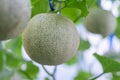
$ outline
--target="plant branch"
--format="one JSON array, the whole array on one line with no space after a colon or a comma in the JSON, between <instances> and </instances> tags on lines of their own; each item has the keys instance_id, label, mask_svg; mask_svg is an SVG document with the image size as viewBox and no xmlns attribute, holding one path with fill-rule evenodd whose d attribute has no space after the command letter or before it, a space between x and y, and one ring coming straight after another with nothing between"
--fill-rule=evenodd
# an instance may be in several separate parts
<instances>
[{"instance_id":1,"label":"plant branch","mask_svg":"<svg viewBox=\"0 0 120 80\"><path fill-rule=\"evenodd\" d=\"M48 72L46 68L42 65L43 68L46 73L50 76L52 76L52 74Z\"/></svg>"},{"instance_id":2,"label":"plant branch","mask_svg":"<svg viewBox=\"0 0 120 80\"><path fill-rule=\"evenodd\" d=\"M90 79L88 80L95 80L104 74L105 73L102 73L97 76Z\"/></svg>"},{"instance_id":3,"label":"plant branch","mask_svg":"<svg viewBox=\"0 0 120 80\"><path fill-rule=\"evenodd\" d=\"M97 4L100 8L101 6L101 0L97 0Z\"/></svg>"},{"instance_id":4,"label":"plant branch","mask_svg":"<svg viewBox=\"0 0 120 80\"><path fill-rule=\"evenodd\" d=\"M54 11L55 9L53 5L53 0L48 0L50 9L52 10L50 11Z\"/></svg>"},{"instance_id":5,"label":"plant branch","mask_svg":"<svg viewBox=\"0 0 120 80\"><path fill-rule=\"evenodd\" d=\"M54 79L52 80L56 80L55 75L55 74L57 70L57 66L55 66L53 73L50 73L44 66L43 64L42 66L43 68L46 73Z\"/></svg>"},{"instance_id":6,"label":"plant branch","mask_svg":"<svg viewBox=\"0 0 120 80\"><path fill-rule=\"evenodd\" d=\"M55 74L57 70L57 66L55 66L53 73L54 74Z\"/></svg>"}]
</instances>

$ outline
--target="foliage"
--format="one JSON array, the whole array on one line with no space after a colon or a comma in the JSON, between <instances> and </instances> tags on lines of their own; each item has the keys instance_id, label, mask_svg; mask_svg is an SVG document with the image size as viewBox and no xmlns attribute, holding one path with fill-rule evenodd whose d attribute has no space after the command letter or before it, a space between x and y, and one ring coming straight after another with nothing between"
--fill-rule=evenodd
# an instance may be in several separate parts
<instances>
[{"instance_id":1,"label":"foliage","mask_svg":"<svg viewBox=\"0 0 120 80\"><path fill-rule=\"evenodd\" d=\"M4 47L0 49L0 80L10 80L8 79L14 75L14 73L19 72L21 73L29 79L28 75L32 77L32 78L31 80L35 79L39 70L38 71L38 67L33 64L32 62L26 61L22 58L22 49L21 51L22 46L22 42L21 37L19 37L17 38L12 40L6 41ZM28 65L27 66L25 70L23 71L21 70L21 66L24 64Z\"/></svg>"},{"instance_id":2,"label":"foliage","mask_svg":"<svg viewBox=\"0 0 120 80\"><path fill-rule=\"evenodd\" d=\"M115 74L115 73L120 71L120 67L118 66L120 66L120 62L118 62L110 58L105 56L101 56L95 53L94 56L98 59L101 64L103 68L103 73L100 74L100 77L102 75L105 73L107 73L111 72L113 75L114 80L115 79L119 78L120 77ZM99 77L99 74L98 77L95 77L93 80L97 78ZM117 78L115 78L116 75Z\"/></svg>"},{"instance_id":3,"label":"foliage","mask_svg":"<svg viewBox=\"0 0 120 80\"><path fill-rule=\"evenodd\" d=\"M113 72L117 72L120 71L120 66L119 68L120 64L120 63L114 60L113 60L110 58L103 56L97 55L99 54L94 54L95 57L99 60L102 65L103 69L103 73Z\"/></svg>"},{"instance_id":4,"label":"foliage","mask_svg":"<svg viewBox=\"0 0 120 80\"><path fill-rule=\"evenodd\" d=\"M22 80L26 79L27 80L36 80L38 76L38 72L41 71L41 67L40 69L39 66L35 65L34 62L26 60L25 60L23 55L21 54L23 53L22 49L23 49L22 45L22 41L21 36L17 37L17 38L6 41L1 41L0 44L0 80L9 80L17 73L22 79ZM84 22L82 21L88 14L90 9L94 8L95 7L100 7L100 0L52 0L53 2L53 4L52 4L55 9L55 11L51 11L49 7L49 1L51 0L31 0L32 14L31 18L32 17L40 13L59 13L67 17L73 21L75 23L80 24ZM120 80L120 75L118 74L120 71L120 63L109 57L103 56L97 55L99 54L93 54L100 63L103 69L103 73L90 80L96 79L105 73L112 73L112 80ZM74 80L88 80L92 75L90 71L86 71L79 69L75 77L74 76ZM81 38L80 43L78 50L83 52L91 48L91 46L88 39L88 41L82 39ZM76 57L75 55L72 59L65 63L68 67L79 63L78 54ZM115 32L115 37L117 37L120 42L120 16L118 16L117 21L118 23L117 28ZM51 80L46 75L45 80ZM115 1L115 0L111 0L113 4ZM118 8L118 12L120 12L120 8ZM83 64L85 64L84 61ZM118 45L120 45L119 43ZM58 72L57 74L59 74Z\"/></svg>"},{"instance_id":5,"label":"foliage","mask_svg":"<svg viewBox=\"0 0 120 80\"><path fill-rule=\"evenodd\" d=\"M90 49L90 43L87 41L81 39L80 42L80 44L78 49L83 51L88 49L89 47Z\"/></svg>"},{"instance_id":6,"label":"foliage","mask_svg":"<svg viewBox=\"0 0 120 80\"><path fill-rule=\"evenodd\" d=\"M40 13L44 13L48 12L49 8L48 4L48 0L31 0L32 8L32 16L36 16L35 15Z\"/></svg>"},{"instance_id":7,"label":"foliage","mask_svg":"<svg viewBox=\"0 0 120 80\"><path fill-rule=\"evenodd\" d=\"M68 64L69 66L74 64L78 62L77 57L75 55L74 57L70 59L70 60L66 62L67 66Z\"/></svg>"},{"instance_id":8,"label":"foliage","mask_svg":"<svg viewBox=\"0 0 120 80\"><path fill-rule=\"evenodd\" d=\"M80 1L74 0L68 0L68 4L67 2L66 7L71 8L77 8L81 10L81 14L80 17L87 16L88 12L86 5L86 1L84 0Z\"/></svg>"},{"instance_id":9,"label":"foliage","mask_svg":"<svg viewBox=\"0 0 120 80\"><path fill-rule=\"evenodd\" d=\"M120 17L117 18L118 23L117 28L115 32L117 37L120 39L120 25L119 27L120 23L119 24L120 20Z\"/></svg>"},{"instance_id":10,"label":"foliage","mask_svg":"<svg viewBox=\"0 0 120 80\"><path fill-rule=\"evenodd\" d=\"M76 80L85 80L90 79L88 78L92 75L88 72L84 71L79 71L75 78L73 79Z\"/></svg>"}]
</instances>

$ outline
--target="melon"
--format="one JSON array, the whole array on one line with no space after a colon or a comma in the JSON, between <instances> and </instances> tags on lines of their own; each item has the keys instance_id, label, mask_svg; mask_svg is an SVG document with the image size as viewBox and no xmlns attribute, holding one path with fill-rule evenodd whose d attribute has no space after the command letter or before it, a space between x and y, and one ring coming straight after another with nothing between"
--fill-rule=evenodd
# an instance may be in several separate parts
<instances>
[{"instance_id":1,"label":"melon","mask_svg":"<svg viewBox=\"0 0 120 80\"><path fill-rule=\"evenodd\" d=\"M101 34L102 36L106 36L114 32L116 28L117 23L115 15L114 17L113 15L110 11L104 10L100 8L96 8L91 10L90 11L87 17L85 18L84 23L85 26L88 31L96 34Z\"/></svg>"},{"instance_id":2,"label":"melon","mask_svg":"<svg viewBox=\"0 0 120 80\"><path fill-rule=\"evenodd\" d=\"M73 57L75 54L79 45L79 36L76 28L74 23L69 19L59 14L49 13L42 13L44 14L39 14L32 18L25 29L22 36L23 40L23 43L25 50L30 58L34 61L40 64L45 65L58 65L64 63Z\"/></svg>"},{"instance_id":3,"label":"melon","mask_svg":"<svg viewBox=\"0 0 120 80\"><path fill-rule=\"evenodd\" d=\"M31 16L31 9L30 0L0 0L0 41L14 38L20 35L26 26Z\"/></svg>"}]
</instances>

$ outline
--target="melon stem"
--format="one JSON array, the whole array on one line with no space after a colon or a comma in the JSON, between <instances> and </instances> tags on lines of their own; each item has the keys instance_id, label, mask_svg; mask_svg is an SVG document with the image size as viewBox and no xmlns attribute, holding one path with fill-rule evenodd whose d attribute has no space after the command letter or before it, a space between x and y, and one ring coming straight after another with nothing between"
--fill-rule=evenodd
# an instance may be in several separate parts
<instances>
[{"instance_id":1,"label":"melon stem","mask_svg":"<svg viewBox=\"0 0 120 80\"><path fill-rule=\"evenodd\" d=\"M56 65L53 71L53 73L51 73L46 69L44 65L42 65L42 67L47 74L53 78L53 80L56 80L55 75L55 74L57 70L57 66Z\"/></svg>"},{"instance_id":2,"label":"melon stem","mask_svg":"<svg viewBox=\"0 0 120 80\"><path fill-rule=\"evenodd\" d=\"M50 9L52 10L50 11L54 11L55 9L53 5L53 0L48 0Z\"/></svg>"}]
</instances>

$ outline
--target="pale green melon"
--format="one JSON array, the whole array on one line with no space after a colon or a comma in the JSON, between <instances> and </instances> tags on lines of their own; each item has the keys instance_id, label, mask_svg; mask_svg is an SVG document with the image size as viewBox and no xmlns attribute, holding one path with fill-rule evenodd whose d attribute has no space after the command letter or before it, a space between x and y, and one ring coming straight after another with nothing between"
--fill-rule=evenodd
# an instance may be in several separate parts
<instances>
[{"instance_id":1,"label":"pale green melon","mask_svg":"<svg viewBox=\"0 0 120 80\"><path fill-rule=\"evenodd\" d=\"M32 18L28 24L28 25L23 33L23 44L25 49L27 53L31 58L32 59L37 62L44 65L56 65L61 64L67 61L74 56L77 50L79 43L79 36L75 26L73 22L67 18L59 14L45 13L43 14L39 14Z\"/></svg>"},{"instance_id":2,"label":"pale green melon","mask_svg":"<svg viewBox=\"0 0 120 80\"><path fill-rule=\"evenodd\" d=\"M30 18L31 14L31 9L30 0L0 0L0 42L1 40L5 40L9 39L14 38L22 33L23 30L27 24Z\"/></svg>"},{"instance_id":3,"label":"pale green melon","mask_svg":"<svg viewBox=\"0 0 120 80\"><path fill-rule=\"evenodd\" d=\"M117 23L116 19L110 11L104 10L99 8L95 8L95 9L90 10L90 12L86 18L85 19L85 24L84 22L86 29L87 27L87 30L93 33L100 34L103 36L106 36L115 31Z\"/></svg>"}]
</instances>

